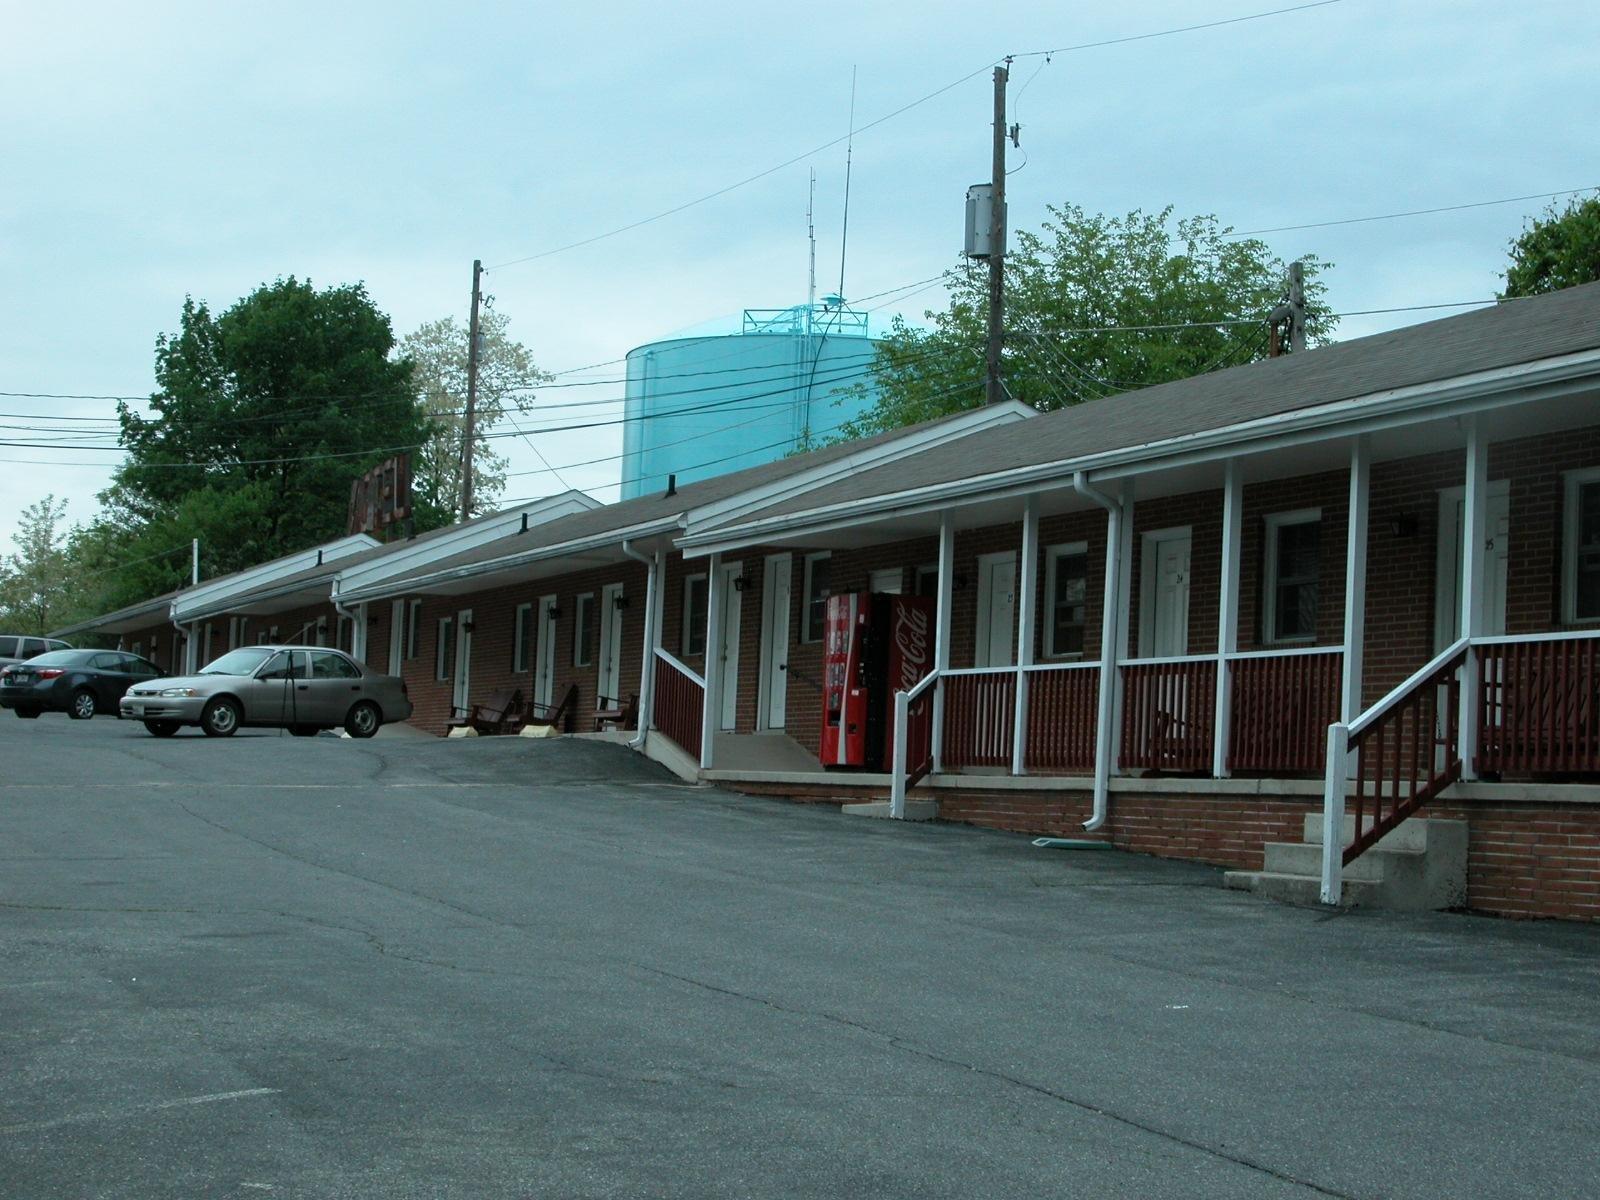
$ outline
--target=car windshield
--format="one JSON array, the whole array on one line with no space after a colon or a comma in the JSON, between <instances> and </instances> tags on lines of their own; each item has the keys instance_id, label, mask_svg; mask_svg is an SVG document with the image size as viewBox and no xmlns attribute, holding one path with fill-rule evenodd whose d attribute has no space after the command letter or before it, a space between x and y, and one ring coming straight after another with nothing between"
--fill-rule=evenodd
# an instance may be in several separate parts
<instances>
[{"instance_id":1,"label":"car windshield","mask_svg":"<svg viewBox=\"0 0 1600 1200\"><path fill-rule=\"evenodd\" d=\"M275 651L264 647L248 647L234 650L213 661L201 670L199 674L208 675L249 676Z\"/></svg>"},{"instance_id":2,"label":"car windshield","mask_svg":"<svg viewBox=\"0 0 1600 1200\"><path fill-rule=\"evenodd\" d=\"M56 650L39 655L27 661L29 667L73 666L82 664L96 652L91 651L75 650Z\"/></svg>"}]
</instances>

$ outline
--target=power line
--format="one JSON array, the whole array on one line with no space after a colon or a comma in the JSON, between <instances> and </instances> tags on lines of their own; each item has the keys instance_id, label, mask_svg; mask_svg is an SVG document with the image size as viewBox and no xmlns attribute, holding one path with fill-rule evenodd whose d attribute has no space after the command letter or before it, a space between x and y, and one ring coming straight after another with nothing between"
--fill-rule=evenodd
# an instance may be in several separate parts
<instances>
[{"instance_id":1,"label":"power line","mask_svg":"<svg viewBox=\"0 0 1600 1200\"><path fill-rule=\"evenodd\" d=\"M1600 190L1600 185L1510 197L1506 198L1357 217L1232 232L1222 235L1230 239L1272 233L1312 229L1365 223L1481 208L1540 199L1550 199Z\"/></svg>"},{"instance_id":2,"label":"power line","mask_svg":"<svg viewBox=\"0 0 1600 1200\"><path fill-rule=\"evenodd\" d=\"M1314 0L1311 2L1237 17L1144 33L1015 54L1011 57L1019 58L1058 54L1154 39L1180 34L1206 30L1324 7L1341 2L1341 0Z\"/></svg>"}]
</instances>

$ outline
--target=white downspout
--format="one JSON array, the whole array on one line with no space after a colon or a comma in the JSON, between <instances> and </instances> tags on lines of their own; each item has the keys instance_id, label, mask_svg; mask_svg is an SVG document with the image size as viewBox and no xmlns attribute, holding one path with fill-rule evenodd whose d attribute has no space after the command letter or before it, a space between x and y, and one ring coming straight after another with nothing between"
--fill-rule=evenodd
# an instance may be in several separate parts
<instances>
[{"instance_id":1,"label":"white downspout","mask_svg":"<svg viewBox=\"0 0 1600 1200\"><path fill-rule=\"evenodd\" d=\"M1073 475L1073 487L1077 494L1104 508L1108 513L1101 643L1101 677L1097 708L1097 735L1092 814L1082 827L1089 832L1100 829L1107 820L1109 808L1109 780L1111 759L1114 752L1115 699L1119 652L1118 640L1121 623L1120 607L1124 566L1122 562L1123 524L1127 517L1123 504L1092 486L1083 471Z\"/></svg>"},{"instance_id":2,"label":"white downspout","mask_svg":"<svg viewBox=\"0 0 1600 1200\"><path fill-rule=\"evenodd\" d=\"M339 582L336 578L330 599L336 612L339 616L350 620L352 628L352 640L351 655L365 666L366 660L366 631L364 615L360 615L355 611L348 608L340 601Z\"/></svg>"},{"instance_id":3,"label":"white downspout","mask_svg":"<svg viewBox=\"0 0 1600 1200\"><path fill-rule=\"evenodd\" d=\"M657 638L657 596L659 591L660 553L646 555L635 549L630 539L624 539L621 546L624 556L647 565L646 596L639 700L637 711L637 735L627 744L635 750L643 750L653 716L653 682L655 670L655 645Z\"/></svg>"}]
</instances>

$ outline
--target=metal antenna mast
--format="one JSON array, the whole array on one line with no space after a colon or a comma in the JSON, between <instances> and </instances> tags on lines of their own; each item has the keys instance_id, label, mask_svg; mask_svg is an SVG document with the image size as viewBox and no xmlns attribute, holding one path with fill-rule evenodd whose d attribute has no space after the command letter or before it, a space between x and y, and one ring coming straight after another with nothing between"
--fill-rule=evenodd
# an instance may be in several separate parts
<instances>
[{"instance_id":1,"label":"metal antenna mast","mask_svg":"<svg viewBox=\"0 0 1600 1200\"><path fill-rule=\"evenodd\" d=\"M816 172L813 167L810 171L810 179L807 214L809 254L808 296L805 323L805 329L808 336L812 331L812 323L816 300L816 238L814 222L814 206L816 186Z\"/></svg>"},{"instance_id":2,"label":"metal antenna mast","mask_svg":"<svg viewBox=\"0 0 1600 1200\"><path fill-rule=\"evenodd\" d=\"M853 144L857 68L852 66L852 76L845 184L844 193L843 224L841 238L841 256L839 286L837 293L841 310L843 308L845 293L845 272L848 238L848 225Z\"/></svg>"}]
</instances>

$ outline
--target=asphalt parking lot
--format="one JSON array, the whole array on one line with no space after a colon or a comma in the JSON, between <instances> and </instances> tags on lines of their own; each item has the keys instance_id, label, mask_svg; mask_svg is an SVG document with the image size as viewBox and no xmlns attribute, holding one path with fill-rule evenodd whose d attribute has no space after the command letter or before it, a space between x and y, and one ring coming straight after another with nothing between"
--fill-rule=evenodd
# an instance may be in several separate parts
<instances>
[{"instance_id":1,"label":"asphalt parking lot","mask_svg":"<svg viewBox=\"0 0 1600 1200\"><path fill-rule=\"evenodd\" d=\"M9 1197L499 1197L1586 1196L1600 1187L1600 929L1452 916L1326 915L1222 890L1215 871L1112 853L1044 852L1015 837L958 827L896 825L685 786L620 748L574 741L287 738L268 733L158 741L116 720L22 722L0 713L0 1194Z\"/></svg>"}]
</instances>

